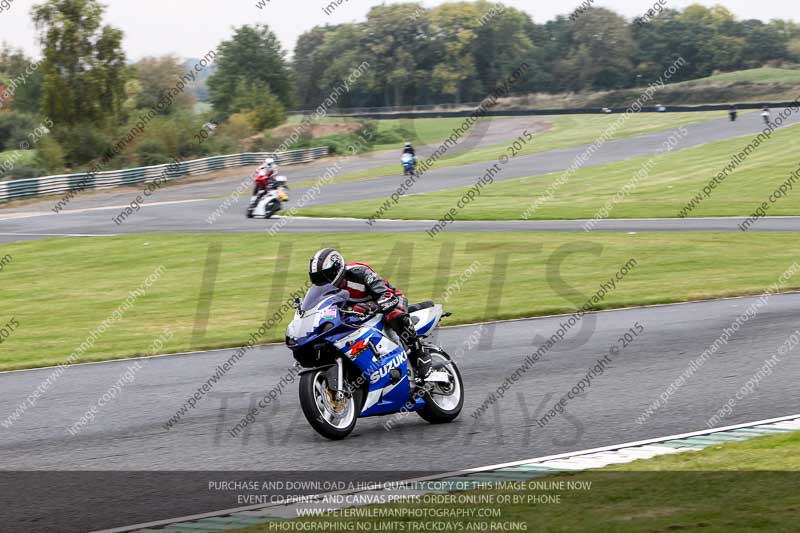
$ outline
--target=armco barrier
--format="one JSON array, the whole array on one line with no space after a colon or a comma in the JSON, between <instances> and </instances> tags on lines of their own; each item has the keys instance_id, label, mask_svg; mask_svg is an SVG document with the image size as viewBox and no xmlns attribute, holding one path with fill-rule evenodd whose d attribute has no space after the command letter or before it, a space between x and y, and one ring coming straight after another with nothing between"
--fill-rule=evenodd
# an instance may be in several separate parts
<instances>
[{"instance_id":1,"label":"armco barrier","mask_svg":"<svg viewBox=\"0 0 800 533\"><path fill-rule=\"evenodd\" d=\"M218 171L222 169L261 164L266 157L274 157L279 164L288 165L309 162L330 155L327 147L317 148L276 153L268 152L254 152L212 157L175 163L121 170L99 172L92 175L87 173L53 176L7 181L0 181L0 202L18 199L60 194L75 191L110 188L121 185L128 185L153 181L160 178L170 180L178 179L186 176L197 175Z\"/></svg>"},{"instance_id":2,"label":"armco barrier","mask_svg":"<svg viewBox=\"0 0 800 533\"><path fill-rule=\"evenodd\" d=\"M457 117L467 117L475 112L477 108L456 110L425 110L419 107L417 111L386 111L352 112L348 110L331 110L327 115L331 117L345 117L375 120L390 119L452 118ZM548 115L587 114L613 114L626 112L626 108L576 108L554 109L496 109L484 111L481 116L498 117ZM665 105L663 110L656 106L645 106L641 107L641 113L676 112L728 111L732 104L706 104L702 105ZM797 101L790 102L748 103L734 104L738 110L759 109L765 106L772 108L782 108L797 105Z\"/></svg>"}]
</instances>

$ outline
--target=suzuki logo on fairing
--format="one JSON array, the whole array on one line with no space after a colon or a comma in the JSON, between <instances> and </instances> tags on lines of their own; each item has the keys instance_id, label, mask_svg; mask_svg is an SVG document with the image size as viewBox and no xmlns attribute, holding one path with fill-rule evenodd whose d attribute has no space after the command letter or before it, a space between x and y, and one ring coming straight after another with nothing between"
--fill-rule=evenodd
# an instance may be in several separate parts
<instances>
[{"instance_id":1,"label":"suzuki logo on fairing","mask_svg":"<svg viewBox=\"0 0 800 533\"><path fill-rule=\"evenodd\" d=\"M371 374L370 379L370 383L373 384L377 383L380 379L386 376L391 370L399 367L403 363L407 360L407 355L403 353L391 361L386 365L381 368L377 371Z\"/></svg>"},{"instance_id":2,"label":"suzuki logo on fairing","mask_svg":"<svg viewBox=\"0 0 800 533\"><path fill-rule=\"evenodd\" d=\"M353 344L350 349L349 355L353 356L357 356L368 348L368 342L366 339L362 339Z\"/></svg>"}]
</instances>

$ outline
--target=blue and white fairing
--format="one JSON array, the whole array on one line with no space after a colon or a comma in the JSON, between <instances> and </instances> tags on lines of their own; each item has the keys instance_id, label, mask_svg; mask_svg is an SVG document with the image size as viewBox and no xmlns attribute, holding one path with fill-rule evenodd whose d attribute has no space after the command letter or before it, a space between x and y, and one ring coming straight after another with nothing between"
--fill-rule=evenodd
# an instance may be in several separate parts
<instances>
[{"instance_id":1,"label":"blue and white fairing","mask_svg":"<svg viewBox=\"0 0 800 533\"><path fill-rule=\"evenodd\" d=\"M417 334L421 337L428 337L438 325L442 318L443 314L443 307L439 304L434 304L433 306L410 313L410 315L415 323L415 327Z\"/></svg>"},{"instance_id":2,"label":"blue and white fairing","mask_svg":"<svg viewBox=\"0 0 800 533\"><path fill-rule=\"evenodd\" d=\"M410 398L411 388L409 380L407 355L402 347L391 340L385 333L382 315L376 315L350 334L334 342L338 350L349 357L361 372L361 379L367 382L367 396L360 416L382 415L399 411ZM424 405L423 400L418 400L416 405L406 405L407 410L416 410ZM394 369L398 370L393 380L392 373Z\"/></svg>"},{"instance_id":3,"label":"blue and white fairing","mask_svg":"<svg viewBox=\"0 0 800 533\"><path fill-rule=\"evenodd\" d=\"M390 339L384 330L383 315L379 314L362 323L353 321L351 317L343 318L338 308L347 301L347 293L329 286L320 288L312 287L294 318L286 330L287 345L296 353L322 342L331 343L342 356L350 360L359 371L359 384L365 384L367 393L360 417L399 412L403 407L410 412L424 407L424 399L418 398L410 404L411 390L409 379L407 355L402 347ZM433 308L418 311L412 315L420 317L416 329L423 334L432 330L441 318L441 305L437 311Z\"/></svg>"},{"instance_id":4,"label":"blue and white fairing","mask_svg":"<svg viewBox=\"0 0 800 533\"><path fill-rule=\"evenodd\" d=\"M316 291L312 287L301 306L301 310L297 310L294 318L287 328L287 342L291 340L290 348L305 345L322 337L328 332L343 324L338 310L340 305L346 300L346 291L327 291L322 290Z\"/></svg>"}]
</instances>

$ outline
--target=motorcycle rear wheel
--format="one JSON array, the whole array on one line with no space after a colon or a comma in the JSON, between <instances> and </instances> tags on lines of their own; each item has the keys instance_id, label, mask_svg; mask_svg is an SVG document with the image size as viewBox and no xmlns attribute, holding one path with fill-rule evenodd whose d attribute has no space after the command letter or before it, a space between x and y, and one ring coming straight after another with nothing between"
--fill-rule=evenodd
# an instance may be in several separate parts
<instances>
[{"instance_id":1,"label":"motorcycle rear wheel","mask_svg":"<svg viewBox=\"0 0 800 533\"><path fill-rule=\"evenodd\" d=\"M417 412L420 417L432 424L447 423L456 419L462 410L464 399L464 390L462 378L455 362L444 355L435 352L431 354L433 367L448 373L450 379L450 385L434 384L432 390L425 394L425 407Z\"/></svg>"}]
</instances>

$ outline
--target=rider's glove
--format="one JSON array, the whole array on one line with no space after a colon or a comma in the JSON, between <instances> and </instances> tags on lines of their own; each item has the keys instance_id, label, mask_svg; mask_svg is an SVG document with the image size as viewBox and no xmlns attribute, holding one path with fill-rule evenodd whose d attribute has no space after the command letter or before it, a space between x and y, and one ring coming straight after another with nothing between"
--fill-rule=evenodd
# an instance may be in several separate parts
<instances>
[{"instance_id":1,"label":"rider's glove","mask_svg":"<svg viewBox=\"0 0 800 533\"><path fill-rule=\"evenodd\" d=\"M380 309L384 312L396 307L399 302L399 300L397 296L393 294L388 294L379 299L377 303Z\"/></svg>"},{"instance_id":2,"label":"rider's glove","mask_svg":"<svg viewBox=\"0 0 800 533\"><path fill-rule=\"evenodd\" d=\"M353 311L364 314L369 314L373 313L378 310L378 306L375 302L371 301L360 303L353 306Z\"/></svg>"}]
</instances>

